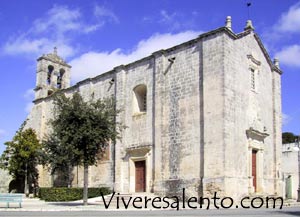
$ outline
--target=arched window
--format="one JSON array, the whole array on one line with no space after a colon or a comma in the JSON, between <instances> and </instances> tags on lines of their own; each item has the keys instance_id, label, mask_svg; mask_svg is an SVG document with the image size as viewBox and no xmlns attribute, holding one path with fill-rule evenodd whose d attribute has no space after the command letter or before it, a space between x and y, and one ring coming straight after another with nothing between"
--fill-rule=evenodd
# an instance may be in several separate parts
<instances>
[{"instance_id":1,"label":"arched window","mask_svg":"<svg viewBox=\"0 0 300 217\"><path fill-rule=\"evenodd\" d=\"M147 89L146 85L142 84L137 86L133 89L134 94L133 105L133 109L134 113L139 112L146 112L147 108Z\"/></svg>"},{"instance_id":2,"label":"arched window","mask_svg":"<svg viewBox=\"0 0 300 217\"><path fill-rule=\"evenodd\" d=\"M47 80L47 84L50 85L51 83L52 71L53 73L54 67L51 65L48 66Z\"/></svg>"},{"instance_id":3,"label":"arched window","mask_svg":"<svg viewBox=\"0 0 300 217\"><path fill-rule=\"evenodd\" d=\"M60 69L59 74L58 72L57 83L57 88L60 89L62 88L62 84L64 73L65 75L65 70L64 69Z\"/></svg>"}]
</instances>

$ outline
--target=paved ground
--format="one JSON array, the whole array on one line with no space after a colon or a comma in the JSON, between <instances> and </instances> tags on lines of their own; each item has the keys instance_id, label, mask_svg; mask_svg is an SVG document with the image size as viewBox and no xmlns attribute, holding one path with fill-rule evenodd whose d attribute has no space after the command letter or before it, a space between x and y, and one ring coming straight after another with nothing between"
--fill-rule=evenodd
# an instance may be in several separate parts
<instances>
[{"instance_id":1,"label":"paved ground","mask_svg":"<svg viewBox=\"0 0 300 217\"><path fill-rule=\"evenodd\" d=\"M17 216L27 217L32 216L50 217L67 216L80 216L85 217L108 216L120 216L124 217L131 216L173 216L171 217L181 216L254 216L258 217L271 215L276 216L300 216L300 203L286 203L282 209L277 208L273 209L272 208L268 209L264 208L258 209L236 209L235 207L231 209L219 209L221 210L213 209L208 210L202 209L198 209L194 210L188 209L176 211L177 210L158 210L151 208L148 210L139 210L131 208L128 210L121 209L116 210L115 208L107 210L102 203L97 202L99 199L90 200L90 205L84 207L80 201L72 202L56 202L58 203L40 201L39 199L23 199L22 208L18 208L18 204L11 203L11 208L5 208L6 204L4 203L0 203L0 216L10 217Z\"/></svg>"}]
</instances>

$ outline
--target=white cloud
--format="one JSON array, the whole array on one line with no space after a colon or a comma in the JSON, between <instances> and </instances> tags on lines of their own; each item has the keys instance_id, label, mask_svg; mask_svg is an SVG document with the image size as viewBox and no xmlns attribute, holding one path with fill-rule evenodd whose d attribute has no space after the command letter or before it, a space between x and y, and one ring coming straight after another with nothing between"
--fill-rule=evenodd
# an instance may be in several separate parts
<instances>
[{"instance_id":1,"label":"white cloud","mask_svg":"<svg viewBox=\"0 0 300 217\"><path fill-rule=\"evenodd\" d=\"M192 31L180 32L182 33L172 34L168 33L164 34L154 34L149 38L141 41L133 48L131 52L127 53L124 52L120 49L116 49L111 52L91 52L85 53L78 57L70 61L70 65L72 65L72 81L77 82L83 79L101 74L121 64L127 64L131 62L139 59L149 55L155 51L168 48L184 42L194 38L198 36L201 32Z\"/></svg>"},{"instance_id":2,"label":"white cloud","mask_svg":"<svg viewBox=\"0 0 300 217\"><path fill-rule=\"evenodd\" d=\"M98 24L87 26L83 29L84 33L88 33L93 32L97 30L104 25L104 23L100 23Z\"/></svg>"},{"instance_id":3,"label":"white cloud","mask_svg":"<svg viewBox=\"0 0 300 217\"><path fill-rule=\"evenodd\" d=\"M291 120L291 117L288 115L284 113L282 113L282 125L284 126L288 124Z\"/></svg>"},{"instance_id":4,"label":"white cloud","mask_svg":"<svg viewBox=\"0 0 300 217\"><path fill-rule=\"evenodd\" d=\"M0 138L6 134L6 131L2 129L0 129Z\"/></svg>"},{"instance_id":5,"label":"white cloud","mask_svg":"<svg viewBox=\"0 0 300 217\"><path fill-rule=\"evenodd\" d=\"M27 102L25 108L26 113L30 113L31 110L33 106L32 100L33 101L35 94L34 90L32 89L28 89L25 93L23 97L24 97Z\"/></svg>"},{"instance_id":6,"label":"white cloud","mask_svg":"<svg viewBox=\"0 0 300 217\"><path fill-rule=\"evenodd\" d=\"M28 100L32 100L34 97L35 93L33 89L29 89L25 92L24 97L24 98Z\"/></svg>"},{"instance_id":7,"label":"white cloud","mask_svg":"<svg viewBox=\"0 0 300 217\"><path fill-rule=\"evenodd\" d=\"M81 22L80 21L81 14L79 10L80 9L71 9L65 6L61 6L55 5L46 13L48 14L44 17L36 20L34 22L33 30L38 33L50 32L53 34L58 34L60 35L68 31L80 30L82 26Z\"/></svg>"},{"instance_id":8,"label":"white cloud","mask_svg":"<svg viewBox=\"0 0 300 217\"><path fill-rule=\"evenodd\" d=\"M30 113L34 105L32 102L28 102L30 103L27 103L25 107L25 111L26 113Z\"/></svg>"},{"instance_id":9,"label":"white cloud","mask_svg":"<svg viewBox=\"0 0 300 217\"><path fill-rule=\"evenodd\" d=\"M10 54L21 53L35 53L39 51L39 50L43 50L44 46L49 43L48 39L43 38L31 40L21 37L16 40L12 40L8 42L4 45L4 49L6 53Z\"/></svg>"},{"instance_id":10,"label":"white cloud","mask_svg":"<svg viewBox=\"0 0 300 217\"><path fill-rule=\"evenodd\" d=\"M149 16L145 16L142 18L142 22L151 23L154 21L153 17Z\"/></svg>"},{"instance_id":11,"label":"white cloud","mask_svg":"<svg viewBox=\"0 0 300 217\"><path fill-rule=\"evenodd\" d=\"M183 28L186 26L190 26L186 21L185 16L182 16L182 15L175 12L171 13L165 10L161 10L160 13L160 18L159 22L162 24L166 25L171 30L178 30ZM189 19L192 20L192 18Z\"/></svg>"},{"instance_id":12,"label":"white cloud","mask_svg":"<svg viewBox=\"0 0 300 217\"><path fill-rule=\"evenodd\" d=\"M181 11L170 11L163 9L156 13L149 15L144 16L141 20L141 22L145 25L150 23L160 25L165 29L170 32L181 32L186 30L193 29L197 28L198 24L198 17L199 13L196 11L192 11L192 12L188 14Z\"/></svg>"},{"instance_id":13,"label":"white cloud","mask_svg":"<svg viewBox=\"0 0 300 217\"><path fill-rule=\"evenodd\" d=\"M99 29L105 24L107 19L118 20L117 16L113 14L113 12L106 10L104 7L96 6L98 12L94 14L96 21L92 22L86 22L85 19L86 18L78 8L71 8L61 5L55 5L45 13L45 15L35 20L30 28L22 34L16 37L11 37L8 41L4 43L2 47L5 54L15 55L24 54L31 54L37 56L42 54L51 52L54 46L59 48L59 55L65 58L73 56L76 54L77 50L72 43L75 36L79 34L86 34L97 31Z\"/></svg>"},{"instance_id":14,"label":"white cloud","mask_svg":"<svg viewBox=\"0 0 300 217\"><path fill-rule=\"evenodd\" d=\"M175 12L171 14L170 14L165 10L161 10L160 12L161 18L162 16L161 22L166 22L166 23L174 21L175 18L177 14Z\"/></svg>"},{"instance_id":15,"label":"white cloud","mask_svg":"<svg viewBox=\"0 0 300 217\"><path fill-rule=\"evenodd\" d=\"M287 11L283 12L279 18L274 23L271 27L267 27L262 34L264 39L273 47L273 50L276 50L276 48L279 42L283 42L285 43L287 42L295 36L295 34L300 33L300 2L298 2L290 7Z\"/></svg>"},{"instance_id":16,"label":"white cloud","mask_svg":"<svg viewBox=\"0 0 300 217\"><path fill-rule=\"evenodd\" d=\"M76 51L74 48L67 44L66 44L62 41L57 41L45 38L40 38L34 39L19 37L18 39L9 41L4 44L3 49L6 54L14 55L25 54L31 54L40 55L44 53L48 53L52 51L54 46L55 47L59 47L59 52L61 56L68 57L73 55Z\"/></svg>"},{"instance_id":17,"label":"white cloud","mask_svg":"<svg viewBox=\"0 0 300 217\"><path fill-rule=\"evenodd\" d=\"M102 19L104 17L109 18L109 20L115 22L115 23L119 23L119 20L117 16L110 10L102 6L98 5L97 4L94 8L94 14L97 18L101 18Z\"/></svg>"},{"instance_id":18,"label":"white cloud","mask_svg":"<svg viewBox=\"0 0 300 217\"><path fill-rule=\"evenodd\" d=\"M283 14L282 15L279 21L274 27L275 31L277 30L283 32L293 33L297 32L300 33L300 2L297 3L289 8L288 12L287 12Z\"/></svg>"},{"instance_id":19,"label":"white cloud","mask_svg":"<svg viewBox=\"0 0 300 217\"><path fill-rule=\"evenodd\" d=\"M136 58L140 58L151 54L151 53L161 49L166 49L192 39L197 37L198 35L202 33L203 32L197 31L186 31L178 33L174 34L170 33L161 34L157 33L151 36L150 38L143 40L140 41L132 53L132 54L136 56Z\"/></svg>"},{"instance_id":20,"label":"white cloud","mask_svg":"<svg viewBox=\"0 0 300 217\"><path fill-rule=\"evenodd\" d=\"M276 58L277 56L281 64L283 64L294 67L300 67L300 60L299 62L300 54L300 45L293 45L285 47L283 49L275 54Z\"/></svg>"}]
</instances>

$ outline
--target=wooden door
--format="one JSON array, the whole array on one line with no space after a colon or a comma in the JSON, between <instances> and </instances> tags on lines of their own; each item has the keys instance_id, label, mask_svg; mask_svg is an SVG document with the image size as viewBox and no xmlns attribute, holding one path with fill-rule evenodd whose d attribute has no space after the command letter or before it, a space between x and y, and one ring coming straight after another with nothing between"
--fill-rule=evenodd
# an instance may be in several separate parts
<instances>
[{"instance_id":1,"label":"wooden door","mask_svg":"<svg viewBox=\"0 0 300 217\"><path fill-rule=\"evenodd\" d=\"M254 192L256 192L257 188L257 151L253 150L252 153L252 172L253 182Z\"/></svg>"},{"instance_id":2,"label":"wooden door","mask_svg":"<svg viewBox=\"0 0 300 217\"><path fill-rule=\"evenodd\" d=\"M135 164L135 191L138 192L145 192L146 182L146 178L145 174L146 170L145 165L145 161L136 161Z\"/></svg>"}]
</instances>

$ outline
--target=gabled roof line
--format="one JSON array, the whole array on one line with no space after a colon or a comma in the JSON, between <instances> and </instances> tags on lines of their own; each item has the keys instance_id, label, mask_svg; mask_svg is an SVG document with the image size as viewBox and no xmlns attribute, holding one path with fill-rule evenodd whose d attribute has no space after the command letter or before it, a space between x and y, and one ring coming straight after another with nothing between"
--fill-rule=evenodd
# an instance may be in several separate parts
<instances>
[{"instance_id":1,"label":"gabled roof line","mask_svg":"<svg viewBox=\"0 0 300 217\"><path fill-rule=\"evenodd\" d=\"M177 49L183 46L190 44L196 43L205 38L219 33L225 32L228 36L234 40L242 38L248 35L252 32L254 31L250 30L246 30L240 33L236 34L230 30L226 27L221 27L214 30L201 34L196 38L182 43L178 45L176 45L167 49L162 49L154 52L148 56L127 64L125 65L119 65L108 71L91 78L87 78L78 82L74 85L66 89L63 89L58 91L56 91L61 93L66 92L73 89L77 89L81 84L86 83L92 82L110 73L113 73L120 69L118 68L127 69L133 65L146 60L154 58L157 53L164 53L164 54ZM254 37L258 43L272 71L276 71L277 73L282 74L282 72L279 68L274 65L268 53L262 43L258 35L254 32ZM34 103L39 102L45 99L50 98L54 95L55 95L55 93L51 95L46 97L37 99L33 101ZM46 57L42 57L40 58L44 58Z\"/></svg>"},{"instance_id":2,"label":"gabled roof line","mask_svg":"<svg viewBox=\"0 0 300 217\"><path fill-rule=\"evenodd\" d=\"M279 68L274 65L270 57L263 44L261 40L257 34L258 33L254 33L254 37L258 43L260 47L261 48L264 55L267 60L268 63L272 71L275 71L281 75L283 73Z\"/></svg>"}]
</instances>

